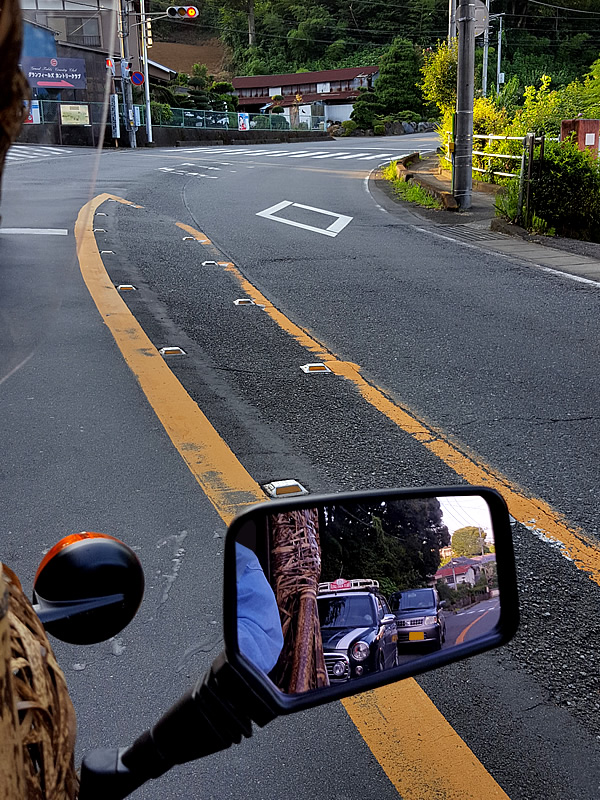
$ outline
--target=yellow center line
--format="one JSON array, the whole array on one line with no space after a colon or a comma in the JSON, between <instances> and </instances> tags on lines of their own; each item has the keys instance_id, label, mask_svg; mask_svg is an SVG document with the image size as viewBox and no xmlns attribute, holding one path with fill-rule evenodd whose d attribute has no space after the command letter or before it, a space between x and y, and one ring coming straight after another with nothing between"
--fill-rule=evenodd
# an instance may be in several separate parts
<instances>
[{"instance_id":1,"label":"yellow center line","mask_svg":"<svg viewBox=\"0 0 600 800\"><path fill-rule=\"evenodd\" d=\"M104 267L93 233L93 212L108 199L124 202L121 198L108 194L102 194L93 199L81 209L74 227L81 273L102 318L112 333L123 356L171 440L216 510L227 524L243 507L266 500L264 493L238 460L182 386L132 314L112 283Z\"/></svg>"},{"instance_id":2,"label":"yellow center line","mask_svg":"<svg viewBox=\"0 0 600 800\"><path fill-rule=\"evenodd\" d=\"M257 303L265 306L265 311L279 326L330 368L335 373L351 381L363 398L471 484L488 486L497 489L503 496L513 517L528 527L533 528L544 537L560 545L562 554L573 561L578 568L587 573L592 580L600 585L600 551L596 542L589 538L579 529L572 525L543 500L534 497L493 468L464 446L454 441L441 430L424 421L414 411L392 399L382 388L364 378L360 373L360 366L351 362L342 361L330 350L307 331L291 321L268 300L232 263L224 269L236 278L244 292Z\"/></svg>"},{"instance_id":3,"label":"yellow center line","mask_svg":"<svg viewBox=\"0 0 600 800\"><path fill-rule=\"evenodd\" d=\"M93 232L93 213L106 200L128 201L103 193L81 208L75 227L75 234L81 273L102 318L111 331L122 354L171 440L211 502L226 524L246 504L264 500L264 493L243 467L175 377L113 286L102 262ZM405 800L472 800L483 797L493 800L508 800L507 796L414 680L409 679L370 693L363 699L353 698L343 701L346 710L391 781ZM332 355L305 331L295 326L252 287L265 302L265 310L312 352L324 357ZM209 240L204 235L188 226L178 225L200 241ZM226 270L236 270L229 261ZM344 362L335 362L341 370Z\"/></svg>"},{"instance_id":4,"label":"yellow center line","mask_svg":"<svg viewBox=\"0 0 600 800\"><path fill-rule=\"evenodd\" d=\"M460 634L456 640L456 645L461 644L464 642L466 635L470 629L494 609L491 608L487 610L468 625Z\"/></svg>"}]
</instances>

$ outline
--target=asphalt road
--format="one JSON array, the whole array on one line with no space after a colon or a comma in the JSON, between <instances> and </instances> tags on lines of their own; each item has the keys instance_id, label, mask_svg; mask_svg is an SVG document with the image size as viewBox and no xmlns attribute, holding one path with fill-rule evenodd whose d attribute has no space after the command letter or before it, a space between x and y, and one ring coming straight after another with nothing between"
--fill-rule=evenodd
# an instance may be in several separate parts
<instances>
[{"instance_id":1,"label":"asphalt road","mask_svg":"<svg viewBox=\"0 0 600 800\"><path fill-rule=\"evenodd\" d=\"M294 476L312 491L463 482L455 472L361 398L351 384L334 375L306 376L299 370L311 355L258 308L233 305L244 293L234 274L203 263L202 244L185 240L175 221L200 229L276 307L387 392L593 537L598 537L598 287L577 283L439 236L435 225L403 207L391 208L367 174L382 160L416 149L434 149L433 136L268 147L105 153L93 195L106 190L144 207L105 206L96 237L113 283L130 282L142 289L127 300L154 344L180 344L189 354L172 369L257 482ZM9 164L3 195L3 226L69 229L69 235L0 235L0 288L1 376L22 365L0 388L4 424L0 433L2 495L3 556L29 587L39 557L62 534L86 528L120 535L139 549L149 584L141 614L115 642L84 649L57 645L80 716L80 748L129 741L209 665L220 646L220 571L224 526L177 455L108 334L82 282L74 256L73 222L88 197L93 154L77 149L63 158L21 160ZM523 616L521 631L510 646L419 678L422 687L512 800L597 797L600 792L598 586L547 542L520 525L515 532ZM293 785L296 798L317 796L393 798L399 796L339 704L273 723L244 746L183 769L139 793L141 797L279 797Z\"/></svg>"}]
</instances>

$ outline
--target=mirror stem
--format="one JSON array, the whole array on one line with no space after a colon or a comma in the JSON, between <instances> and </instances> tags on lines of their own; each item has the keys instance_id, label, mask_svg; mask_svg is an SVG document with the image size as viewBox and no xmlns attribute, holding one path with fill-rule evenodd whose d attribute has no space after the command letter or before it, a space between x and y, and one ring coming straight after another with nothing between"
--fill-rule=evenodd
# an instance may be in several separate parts
<instances>
[{"instance_id":1,"label":"mirror stem","mask_svg":"<svg viewBox=\"0 0 600 800\"><path fill-rule=\"evenodd\" d=\"M98 749L86 756L82 764L79 800L121 800L147 781L159 777L175 765L185 763L225 749L251 736L253 721L261 727L275 717L276 713L254 694L252 690L227 661L222 653L215 661L204 679L175 703L151 730L145 732L127 749Z\"/></svg>"}]
</instances>

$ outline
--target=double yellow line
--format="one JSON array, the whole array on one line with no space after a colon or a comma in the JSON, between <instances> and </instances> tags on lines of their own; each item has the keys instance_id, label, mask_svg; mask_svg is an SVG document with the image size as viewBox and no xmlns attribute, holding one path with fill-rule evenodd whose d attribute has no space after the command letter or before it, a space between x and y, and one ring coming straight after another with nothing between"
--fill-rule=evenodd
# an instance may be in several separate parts
<instances>
[{"instance_id":1,"label":"double yellow line","mask_svg":"<svg viewBox=\"0 0 600 800\"><path fill-rule=\"evenodd\" d=\"M105 270L93 233L93 214L107 199L135 205L110 194L102 194L87 203L79 213L75 230L81 272L93 300L139 384L172 441L212 504L227 524L243 507L266 499L262 491L178 381L121 298ZM412 678L408 680L344 701L345 708L403 800L472 800L508 797ZM466 450L398 404L381 389L362 378L359 366L339 359L321 343L284 315L228 261L224 268L237 280L241 288L285 331L334 372L353 382L361 396L470 483L491 486L502 492L514 517L543 531L545 535L561 544L562 551L600 584L600 555L594 545L542 501L529 496ZM179 222L178 226L207 246L214 247L204 234Z\"/></svg>"}]
</instances>

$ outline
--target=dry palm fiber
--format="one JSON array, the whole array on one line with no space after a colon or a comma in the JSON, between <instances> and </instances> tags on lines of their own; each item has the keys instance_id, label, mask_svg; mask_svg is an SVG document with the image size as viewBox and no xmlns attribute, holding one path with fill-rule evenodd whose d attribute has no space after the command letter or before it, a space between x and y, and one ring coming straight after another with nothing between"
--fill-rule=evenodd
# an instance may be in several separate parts
<instances>
[{"instance_id":1,"label":"dry palm fiber","mask_svg":"<svg viewBox=\"0 0 600 800\"><path fill-rule=\"evenodd\" d=\"M298 693L329 685L324 659L316 597L321 568L321 557L318 524L318 512L314 509L304 510L271 515L272 560L271 565L276 597L281 617L284 645L273 674L275 681L280 688L288 693Z\"/></svg>"},{"instance_id":2,"label":"dry palm fiber","mask_svg":"<svg viewBox=\"0 0 600 800\"><path fill-rule=\"evenodd\" d=\"M6 0L0 7L0 179L6 153L11 143L16 139L26 112L24 101L29 95L28 86L24 76L18 68L21 55L22 37L22 27L21 12L19 0Z\"/></svg>"},{"instance_id":3,"label":"dry palm fiber","mask_svg":"<svg viewBox=\"0 0 600 800\"><path fill-rule=\"evenodd\" d=\"M72 800L77 796L78 781L74 766L74 749L76 729L76 718L63 673L56 660L42 625L24 594L16 577L9 569L1 566L10 592L9 617L12 655L11 659L13 691L16 697L20 736L22 742L26 788L26 800Z\"/></svg>"}]
</instances>

